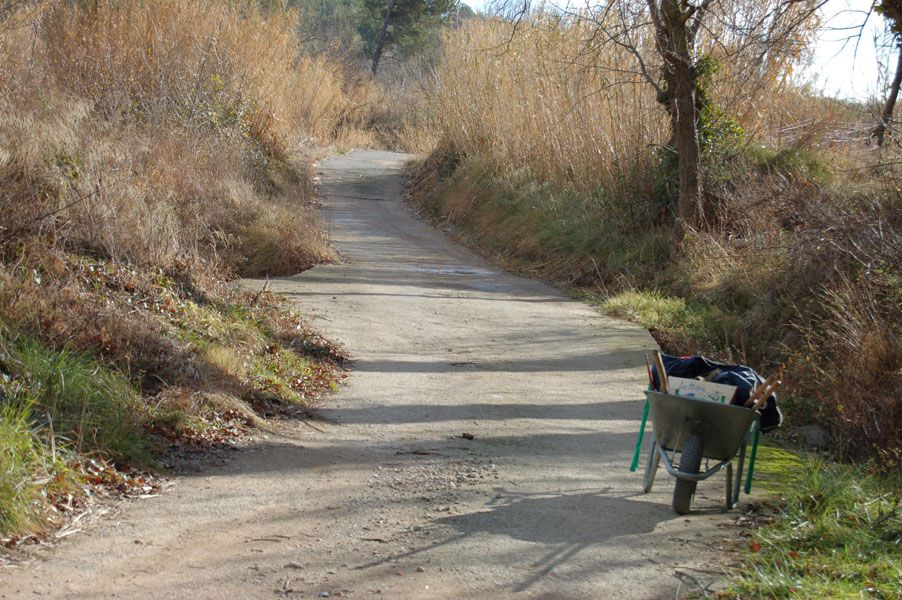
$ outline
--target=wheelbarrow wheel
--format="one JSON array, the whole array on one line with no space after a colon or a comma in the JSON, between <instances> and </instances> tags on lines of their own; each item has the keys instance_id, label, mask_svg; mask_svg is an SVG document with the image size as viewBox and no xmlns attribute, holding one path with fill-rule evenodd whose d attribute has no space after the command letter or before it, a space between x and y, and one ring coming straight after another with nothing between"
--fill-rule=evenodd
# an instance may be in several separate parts
<instances>
[{"instance_id":1,"label":"wheelbarrow wheel","mask_svg":"<svg viewBox=\"0 0 902 600\"><path fill-rule=\"evenodd\" d=\"M702 459L702 437L694 434L687 437L682 448L679 465L679 471L695 474L699 473ZM697 481L690 481L677 478L673 498L673 509L678 514L688 514L691 510L691 504L697 485Z\"/></svg>"}]
</instances>

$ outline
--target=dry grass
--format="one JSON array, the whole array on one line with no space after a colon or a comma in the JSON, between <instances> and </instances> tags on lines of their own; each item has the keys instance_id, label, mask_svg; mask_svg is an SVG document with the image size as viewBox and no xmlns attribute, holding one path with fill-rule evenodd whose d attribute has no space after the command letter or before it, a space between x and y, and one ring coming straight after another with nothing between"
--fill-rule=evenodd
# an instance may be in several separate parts
<instances>
[{"instance_id":1,"label":"dry grass","mask_svg":"<svg viewBox=\"0 0 902 600\"><path fill-rule=\"evenodd\" d=\"M298 410L339 381L341 354L268 294L255 298L231 292L226 281L237 275L289 275L334 258L312 203L311 153L319 146L372 143L370 134L358 127L369 117L358 96L371 93L326 60L300 54L294 12L259 13L248 2L169 0L66 2L26 1L0 23L0 276L0 321L47 364L78 363L122 384L117 388L98 386L68 403L83 408L82 422L64 421L72 431L83 431L89 415L105 415L106 406L133 424L131 441L145 449L155 435L202 445L235 433L235 422L257 424L259 415ZM26 368L9 379L14 358L0 357L4 384L25 390L21 409L0 414L0 454L15 453L23 470L46 458L53 430L36 422L45 408L59 418L63 407ZM79 445L56 439L60 452L129 460L132 455L105 442L116 419L89 421L97 436L56 432ZM31 415L26 408L33 402L43 410ZM41 443L28 445L34 427Z\"/></svg>"},{"instance_id":2,"label":"dry grass","mask_svg":"<svg viewBox=\"0 0 902 600\"><path fill-rule=\"evenodd\" d=\"M578 59L588 30L580 25L564 30L542 21L524 26L507 50L503 43L510 32L508 24L474 21L448 34L434 89L430 93L431 106L445 145L464 155L476 155L501 174L521 168L542 182L550 180L583 190L601 186L615 193L633 186L642 190L644 182L635 175L654 166L649 142L665 136L666 121L648 87L640 83L613 84L609 73L583 66L590 58ZM628 60L622 51L613 50L595 58L605 65L622 64Z\"/></svg>"},{"instance_id":3,"label":"dry grass","mask_svg":"<svg viewBox=\"0 0 902 600\"><path fill-rule=\"evenodd\" d=\"M845 281L822 293L826 313L815 326L804 329L808 345L807 352L798 352L803 357L817 356L821 359L808 366L818 403L817 420L826 424L834 439L845 443L839 450L843 455L859 459L876 457L880 463L898 468L902 465L902 404L898 398L899 381L902 376L902 337L899 330L902 314L899 280L886 280L885 273L874 278L862 275L857 282Z\"/></svg>"},{"instance_id":4,"label":"dry grass","mask_svg":"<svg viewBox=\"0 0 902 600\"><path fill-rule=\"evenodd\" d=\"M291 13L264 16L224 1L210 4L173 0L165 2L102 2L77 8L49 3L34 24L37 29L21 27L4 32L2 49L4 62L20 69L5 70L0 97L0 176L4 183L0 204L8 217L4 223L7 238L25 235L48 235L55 243L137 263L167 267L188 258L254 274L296 272L332 256L312 211L308 207L311 188L301 149L310 145L366 141L354 127L353 100L345 91L341 74L321 60L299 56Z\"/></svg>"},{"instance_id":5,"label":"dry grass","mask_svg":"<svg viewBox=\"0 0 902 600\"><path fill-rule=\"evenodd\" d=\"M582 191L604 190L609 197L650 193L650 174L658 164L657 149L668 140L669 123L652 87L635 73L637 66L631 52L613 44L601 47L591 45L595 25L590 21L561 20L554 15L529 17L514 31L511 24L494 20L473 20L446 34L442 56L428 94L435 124L446 147L466 156L479 156L480 160L501 175L521 169L539 180ZM797 94L784 84L781 70L792 49L773 50L773 62L751 71L742 55L724 56L724 48L706 37L700 42L718 65L710 92L715 101L730 108L730 117L760 138L774 134L774 124L801 123ZM646 53L655 45L650 27L633 32L635 44Z\"/></svg>"},{"instance_id":6,"label":"dry grass","mask_svg":"<svg viewBox=\"0 0 902 600\"><path fill-rule=\"evenodd\" d=\"M259 13L252 6L219 1L200 3L188 0L140 1L124 3L101 0L77 11L57 6L44 20L49 42L46 57L57 78L67 88L91 100L109 114L132 113L140 115L173 112L185 123L212 124L235 123L273 154L284 151L286 145L311 137L320 143L331 141L336 127L352 101L344 92L342 76L323 60L299 55L294 12Z\"/></svg>"}]
</instances>

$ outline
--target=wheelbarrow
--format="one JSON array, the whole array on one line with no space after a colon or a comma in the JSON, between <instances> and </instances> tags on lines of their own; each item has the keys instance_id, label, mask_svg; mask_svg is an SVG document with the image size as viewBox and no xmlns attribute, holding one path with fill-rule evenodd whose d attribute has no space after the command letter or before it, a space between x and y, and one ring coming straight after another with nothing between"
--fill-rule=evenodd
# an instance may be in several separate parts
<instances>
[{"instance_id":1,"label":"wheelbarrow","mask_svg":"<svg viewBox=\"0 0 902 600\"><path fill-rule=\"evenodd\" d=\"M748 408L647 390L647 401L631 470L636 471L647 416L652 417L653 433L644 478L644 493L650 493L659 464L662 460L668 473L676 478L672 505L677 514L689 514L698 482L709 478L726 468L725 504L728 511L738 503L747 446L752 445L745 491L750 492L759 432L759 414ZM738 463L734 478L732 460L738 453ZM706 460L706 468L701 472L702 460ZM678 452L679 466L673 465ZM711 460L716 462L713 466L707 467Z\"/></svg>"}]
</instances>

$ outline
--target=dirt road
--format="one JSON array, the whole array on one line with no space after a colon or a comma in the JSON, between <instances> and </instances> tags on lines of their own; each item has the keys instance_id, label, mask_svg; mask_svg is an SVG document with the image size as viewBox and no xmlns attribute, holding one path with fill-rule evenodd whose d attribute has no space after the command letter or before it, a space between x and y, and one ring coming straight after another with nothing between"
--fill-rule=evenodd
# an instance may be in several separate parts
<instances>
[{"instance_id":1,"label":"dirt road","mask_svg":"<svg viewBox=\"0 0 902 600\"><path fill-rule=\"evenodd\" d=\"M498 271L414 217L401 202L403 154L356 152L323 162L321 191L333 241L348 261L272 282L269 288L287 294L327 334L343 342L355 360L348 387L324 402L323 421L284 437L269 436L221 467L179 480L168 494L127 504L123 510L46 553L30 565L0 572L0 597L109 598L302 598L346 596L353 598L673 598L684 580L712 581L719 539L721 478L701 484L696 504L712 512L679 518L670 509L671 480L662 474L655 494L641 496L639 476L627 472L645 379L642 352L655 346L647 331L606 317L544 285Z\"/></svg>"}]
</instances>

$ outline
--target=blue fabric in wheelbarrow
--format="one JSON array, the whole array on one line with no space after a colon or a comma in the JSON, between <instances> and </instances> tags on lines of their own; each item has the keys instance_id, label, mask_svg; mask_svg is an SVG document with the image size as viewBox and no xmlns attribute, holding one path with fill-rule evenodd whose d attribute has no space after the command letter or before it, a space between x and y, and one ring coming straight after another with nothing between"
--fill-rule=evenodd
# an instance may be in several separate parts
<instances>
[{"instance_id":1,"label":"blue fabric in wheelbarrow","mask_svg":"<svg viewBox=\"0 0 902 600\"><path fill-rule=\"evenodd\" d=\"M744 406L749 397L753 387L764 383L764 379L754 370L748 366L718 363L702 356L695 356L677 357L661 353L664 368L668 376L687 378L706 377L711 371L720 370L711 380L713 382L737 387L737 392L730 404ZM761 431L767 432L777 428L782 424L782 414L777 404L776 394L771 394L761 412ZM656 367L652 367L655 389L659 389L659 384Z\"/></svg>"}]
</instances>

